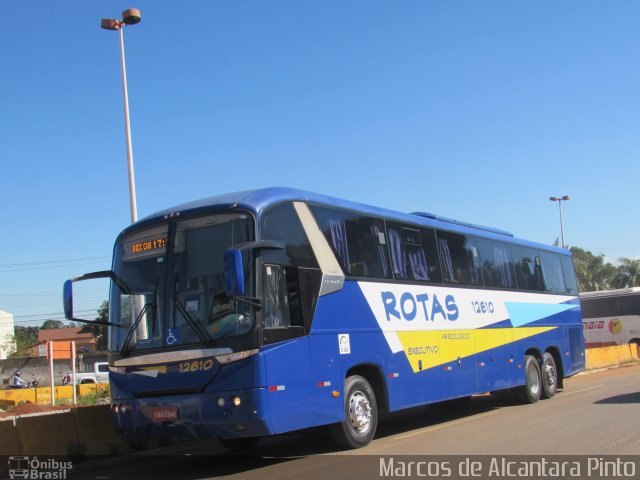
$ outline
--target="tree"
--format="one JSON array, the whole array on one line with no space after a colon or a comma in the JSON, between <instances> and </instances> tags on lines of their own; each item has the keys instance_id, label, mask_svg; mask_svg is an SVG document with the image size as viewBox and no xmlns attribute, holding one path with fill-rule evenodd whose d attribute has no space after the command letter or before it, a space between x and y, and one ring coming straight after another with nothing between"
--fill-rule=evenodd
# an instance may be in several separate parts
<instances>
[{"instance_id":1,"label":"tree","mask_svg":"<svg viewBox=\"0 0 640 480\"><path fill-rule=\"evenodd\" d=\"M627 288L640 286L640 259L633 259L622 257L617 260L621 263L617 268L613 281L615 288Z\"/></svg>"},{"instance_id":2,"label":"tree","mask_svg":"<svg viewBox=\"0 0 640 480\"><path fill-rule=\"evenodd\" d=\"M65 324L61 321L57 320L46 320L42 325L40 328L44 330L49 329L57 329L64 328Z\"/></svg>"},{"instance_id":3,"label":"tree","mask_svg":"<svg viewBox=\"0 0 640 480\"><path fill-rule=\"evenodd\" d=\"M103 351L107 349L107 327L104 325L100 325L89 323L83 326L79 332L80 333L91 333L96 340L96 350ZM95 320L102 322L108 322L109 303L108 300L104 300L98 310L98 315Z\"/></svg>"},{"instance_id":4,"label":"tree","mask_svg":"<svg viewBox=\"0 0 640 480\"><path fill-rule=\"evenodd\" d=\"M0 340L0 349L7 353L7 357L12 357L16 352L16 348L17 342L14 334L8 333Z\"/></svg>"},{"instance_id":5,"label":"tree","mask_svg":"<svg viewBox=\"0 0 640 480\"><path fill-rule=\"evenodd\" d=\"M14 334L7 334L0 340L2 349L6 351L8 356L14 356L24 350L33 345L37 344L39 328L37 327L32 327L16 326L14 329Z\"/></svg>"},{"instance_id":6,"label":"tree","mask_svg":"<svg viewBox=\"0 0 640 480\"><path fill-rule=\"evenodd\" d=\"M591 252L577 247L571 247L577 279L580 290L584 292L593 291L605 290L613 288L613 279L616 274L616 268L608 262L604 262L604 255L595 255Z\"/></svg>"}]
</instances>

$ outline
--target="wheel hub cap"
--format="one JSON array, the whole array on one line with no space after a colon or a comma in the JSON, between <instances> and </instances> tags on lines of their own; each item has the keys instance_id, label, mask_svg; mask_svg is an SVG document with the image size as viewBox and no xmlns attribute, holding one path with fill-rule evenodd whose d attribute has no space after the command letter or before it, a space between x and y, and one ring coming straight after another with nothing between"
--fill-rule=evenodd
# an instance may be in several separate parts
<instances>
[{"instance_id":1,"label":"wheel hub cap","mask_svg":"<svg viewBox=\"0 0 640 480\"><path fill-rule=\"evenodd\" d=\"M556 373L555 368L551 365L546 364L545 369L546 382L549 387L554 387L556 383Z\"/></svg>"},{"instance_id":2,"label":"wheel hub cap","mask_svg":"<svg viewBox=\"0 0 640 480\"><path fill-rule=\"evenodd\" d=\"M353 427L357 432L361 433L367 430L371 423L371 406L366 396L362 392L358 391L351 396L349 407L349 414L351 423Z\"/></svg>"}]
</instances>

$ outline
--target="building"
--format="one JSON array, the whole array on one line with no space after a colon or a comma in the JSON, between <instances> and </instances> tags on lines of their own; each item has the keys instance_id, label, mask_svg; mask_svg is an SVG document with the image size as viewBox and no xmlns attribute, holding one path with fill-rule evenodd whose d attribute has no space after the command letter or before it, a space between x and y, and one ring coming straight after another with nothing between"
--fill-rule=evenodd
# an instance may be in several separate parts
<instances>
[{"instance_id":1,"label":"building","mask_svg":"<svg viewBox=\"0 0 640 480\"><path fill-rule=\"evenodd\" d=\"M14 323L13 314L0 310L0 360L8 358L8 355L12 353L15 349L15 340L13 346L9 342L10 338L14 336Z\"/></svg>"},{"instance_id":2,"label":"building","mask_svg":"<svg viewBox=\"0 0 640 480\"><path fill-rule=\"evenodd\" d=\"M79 333L82 327L64 327L66 328L52 329L40 329L38 335L38 345L45 344L50 341L76 341L76 353L87 353L96 351L96 340L91 333Z\"/></svg>"}]
</instances>

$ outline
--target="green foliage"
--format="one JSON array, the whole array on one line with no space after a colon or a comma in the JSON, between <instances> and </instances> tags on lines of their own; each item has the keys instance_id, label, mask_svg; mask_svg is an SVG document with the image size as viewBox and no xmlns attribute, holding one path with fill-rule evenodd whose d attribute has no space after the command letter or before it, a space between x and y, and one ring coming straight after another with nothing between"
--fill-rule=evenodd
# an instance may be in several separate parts
<instances>
[{"instance_id":1,"label":"green foliage","mask_svg":"<svg viewBox=\"0 0 640 480\"><path fill-rule=\"evenodd\" d=\"M604 261L604 255L595 255L591 252L577 247L571 247L570 249L573 254L573 258L578 284L581 292L585 292L624 288L636 287L640 286L640 259L631 259L623 257L618 259L619 264L617 267L608 262Z\"/></svg>"},{"instance_id":2,"label":"green foliage","mask_svg":"<svg viewBox=\"0 0 640 480\"><path fill-rule=\"evenodd\" d=\"M582 292L593 291L606 290L614 288L612 282L616 272L616 268L611 264L604 261L604 255L595 255L591 252L577 247L571 247L579 288Z\"/></svg>"},{"instance_id":3,"label":"green foliage","mask_svg":"<svg viewBox=\"0 0 640 480\"><path fill-rule=\"evenodd\" d=\"M624 257L617 259L621 263L617 268L616 273L613 279L613 285L617 288L627 288L640 286L640 259L631 259Z\"/></svg>"},{"instance_id":4,"label":"green foliage","mask_svg":"<svg viewBox=\"0 0 640 480\"><path fill-rule=\"evenodd\" d=\"M100 351L105 351L107 348L107 327L104 325L88 324L83 325L79 333L91 333L96 340L96 349ZM95 320L97 321L108 322L109 304L108 300L104 300L98 310L98 315Z\"/></svg>"},{"instance_id":5,"label":"green foliage","mask_svg":"<svg viewBox=\"0 0 640 480\"><path fill-rule=\"evenodd\" d=\"M49 329L57 329L64 328L65 326L64 322L57 320L46 320L42 325L40 328L44 330Z\"/></svg>"},{"instance_id":6,"label":"green foliage","mask_svg":"<svg viewBox=\"0 0 640 480\"><path fill-rule=\"evenodd\" d=\"M0 344L4 350L8 353L8 356L14 356L18 355L29 347L33 345L37 344L39 328L35 327L15 326L14 330L14 334L7 334L0 340Z\"/></svg>"},{"instance_id":7,"label":"green foliage","mask_svg":"<svg viewBox=\"0 0 640 480\"><path fill-rule=\"evenodd\" d=\"M78 399L78 404L83 405L95 405L106 404L110 403L110 388L106 388L95 391L89 394L80 396Z\"/></svg>"}]
</instances>

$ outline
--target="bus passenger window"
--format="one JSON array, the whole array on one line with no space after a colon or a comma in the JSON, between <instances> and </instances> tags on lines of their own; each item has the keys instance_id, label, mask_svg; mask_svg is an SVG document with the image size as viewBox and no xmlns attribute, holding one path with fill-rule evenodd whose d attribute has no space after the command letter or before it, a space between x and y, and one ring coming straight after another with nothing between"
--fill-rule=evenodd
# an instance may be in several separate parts
<instances>
[{"instance_id":1,"label":"bus passenger window","mask_svg":"<svg viewBox=\"0 0 640 480\"><path fill-rule=\"evenodd\" d=\"M444 281L448 283L472 285L482 285L482 278L480 270L480 259L475 239L464 235L441 231L437 231L437 239L438 249Z\"/></svg>"},{"instance_id":2,"label":"bus passenger window","mask_svg":"<svg viewBox=\"0 0 640 480\"><path fill-rule=\"evenodd\" d=\"M564 293L566 289L564 281L564 276L562 266L558 255L546 252L541 252L542 270L546 291L554 293Z\"/></svg>"},{"instance_id":3,"label":"bus passenger window","mask_svg":"<svg viewBox=\"0 0 640 480\"><path fill-rule=\"evenodd\" d=\"M484 285L488 287L509 288L516 288L510 249L508 245L492 240L482 239L478 240Z\"/></svg>"},{"instance_id":4,"label":"bus passenger window","mask_svg":"<svg viewBox=\"0 0 640 480\"><path fill-rule=\"evenodd\" d=\"M434 234L432 230L419 229L415 227L407 227L387 221L388 240L393 274L396 279L404 280L440 282L441 280L436 251Z\"/></svg>"},{"instance_id":5,"label":"bus passenger window","mask_svg":"<svg viewBox=\"0 0 640 480\"><path fill-rule=\"evenodd\" d=\"M332 248L345 274L353 276L379 278L391 278L388 263L384 222L380 219L363 216L347 211L329 209L321 207L310 206L319 226L328 242Z\"/></svg>"},{"instance_id":6,"label":"bus passenger window","mask_svg":"<svg viewBox=\"0 0 640 480\"><path fill-rule=\"evenodd\" d=\"M573 294L578 294L578 290L573 262L571 257L562 255L561 258L565 282L566 293Z\"/></svg>"},{"instance_id":7,"label":"bus passenger window","mask_svg":"<svg viewBox=\"0 0 640 480\"><path fill-rule=\"evenodd\" d=\"M530 248L517 246L511 246L512 254L516 275L517 287L522 290L545 291L542 272L541 263L538 251Z\"/></svg>"}]
</instances>

